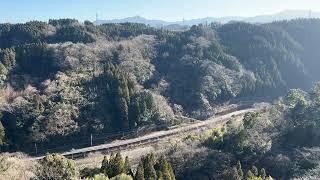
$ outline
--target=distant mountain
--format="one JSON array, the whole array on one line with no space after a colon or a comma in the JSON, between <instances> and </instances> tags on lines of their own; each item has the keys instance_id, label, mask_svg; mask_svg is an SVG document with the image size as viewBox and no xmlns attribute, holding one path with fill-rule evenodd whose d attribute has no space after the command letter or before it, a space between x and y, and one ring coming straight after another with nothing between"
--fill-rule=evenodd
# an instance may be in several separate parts
<instances>
[{"instance_id":1,"label":"distant mountain","mask_svg":"<svg viewBox=\"0 0 320 180\"><path fill-rule=\"evenodd\" d=\"M147 24L154 27L178 27L183 29L183 26L190 26L202 23L202 24L207 23L218 22L223 23L227 23L231 21L241 21L253 23L266 23L275 21L288 20L299 18L310 18L308 17L316 18L320 18L320 12L311 12L307 10L287 10L275 14L263 15L256 16L252 17L228 16L224 17L210 17L195 19L181 21L171 22L160 20L147 19L143 17L139 16L130 17L122 19L103 20L99 20L95 21L96 24L115 23L124 23L126 22Z\"/></svg>"},{"instance_id":2,"label":"distant mountain","mask_svg":"<svg viewBox=\"0 0 320 180\"><path fill-rule=\"evenodd\" d=\"M243 21L247 22L256 23L266 23L276 21L288 20L300 18L310 18L308 17L315 18L320 18L320 12L314 12L306 10L287 10L279 13L268 15L263 15L252 17L248 17L243 19Z\"/></svg>"},{"instance_id":3,"label":"distant mountain","mask_svg":"<svg viewBox=\"0 0 320 180\"><path fill-rule=\"evenodd\" d=\"M124 23L128 22L133 23L137 23L148 24L152 26L160 26L169 24L171 24L165 21L159 20L152 20L144 18L140 16L132 16L134 17L130 17L122 19L103 20L98 20L94 22L97 24L114 23Z\"/></svg>"}]
</instances>

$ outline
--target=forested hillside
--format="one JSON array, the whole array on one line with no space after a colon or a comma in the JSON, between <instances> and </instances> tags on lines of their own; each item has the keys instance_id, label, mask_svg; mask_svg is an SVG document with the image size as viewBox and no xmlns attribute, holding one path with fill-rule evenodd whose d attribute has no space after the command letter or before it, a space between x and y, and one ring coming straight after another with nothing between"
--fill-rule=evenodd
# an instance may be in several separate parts
<instances>
[{"instance_id":1,"label":"forested hillside","mask_svg":"<svg viewBox=\"0 0 320 180\"><path fill-rule=\"evenodd\" d=\"M1 109L0 140L1 150L6 151L12 150L29 151L33 148L33 143L57 144L69 139L80 137L93 133L97 134L119 132L144 128L151 130L179 123L174 114L183 114L187 116L198 117L222 103L241 98L252 99L259 97L274 98L281 96L290 88L309 89L314 81L320 80L320 74L318 70L320 55L316 48L320 31L320 19L303 19L258 25L239 22L193 26L188 31L171 31L153 28L142 24L107 24L96 26L88 21L82 23L72 19L61 19L44 22L33 21L23 24L0 24L0 85Z\"/></svg>"},{"instance_id":2,"label":"forested hillside","mask_svg":"<svg viewBox=\"0 0 320 180\"><path fill-rule=\"evenodd\" d=\"M255 179L260 180L271 179L271 177L278 179L320 179L320 153L319 149L320 143L319 139L320 135L319 132L320 125L319 121L320 113L320 84L316 83L312 89L307 92L297 89L292 89L282 98L274 102L272 106L264 111L246 113L243 118L235 118L224 125L216 127L208 132L191 134L177 143L169 150L167 155L170 159L178 179L210 179L251 180Z\"/></svg>"}]
</instances>

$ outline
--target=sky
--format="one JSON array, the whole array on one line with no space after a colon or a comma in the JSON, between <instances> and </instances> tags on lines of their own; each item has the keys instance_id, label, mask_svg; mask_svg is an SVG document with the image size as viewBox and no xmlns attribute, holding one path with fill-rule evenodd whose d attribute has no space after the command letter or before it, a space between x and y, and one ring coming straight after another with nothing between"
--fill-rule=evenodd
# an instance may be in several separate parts
<instances>
[{"instance_id":1,"label":"sky","mask_svg":"<svg viewBox=\"0 0 320 180\"><path fill-rule=\"evenodd\" d=\"M0 0L0 22L18 23L33 20L47 21L48 19L67 18L74 18L82 21L87 20L94 21L97 13L99 19L110 19L130 17L138 15L150 19L159 19L169 21L178 21L184 19L191 19L207 17L238 16L253 16L265 14L270 14L290 9L300 9L316 11L320 11L320 0Z\"/></svg>"}]
</instances>

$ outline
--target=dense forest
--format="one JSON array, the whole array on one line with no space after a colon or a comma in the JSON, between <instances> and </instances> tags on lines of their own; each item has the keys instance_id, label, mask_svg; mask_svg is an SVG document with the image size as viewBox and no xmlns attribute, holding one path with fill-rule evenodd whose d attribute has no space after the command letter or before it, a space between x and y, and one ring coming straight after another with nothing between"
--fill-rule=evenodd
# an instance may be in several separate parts
<instances>
[{"instance_id":1,"label":"dense forest","mask_svg":"<svg viewBox=\"0 0 320 180\"><path fill-rule=\"evenodd\" d=\"M171 126L180 122L175 115L183 115L198 118L204 117L204 113L223 103L243 98L252 99L261 97L271 99L284 95L290 88L310 89L314 81L320 80L320 74L317 68L319 55L316 49L320 30L320 19L301 19L257 25L239 22L193 26L185 31L172 31L155 28L142 24L105 24L97 26L87 20L83 23L73 19L60 19L47 22L32 21L22 24L0 24L0 86L1 108L0 141L2 151L34 151L34 143L41 144L45 147L52 147L61 142L90 135L146 129L151 130Z\"/></svg>"},{"instance_id":2,"label":"dense forest","mask_svg":"<svg viewBox=\"0 0 320 180\"><path fill-rule=\"evenodd\" d=\"M320 125L319 121L320 113L320 85L318 82L310 91L306 92L299 89L292 89L282 98L274 102L272 106L265 111L261 112L254 112L246 113L243 118L229 122L223 126L219 126L203 134L196 133L189 135L170 149L167 153L175 171L178 179L227 179L236 180L247 179L251 180L254 179L261 180L274 178L277 179L320 179L320 153L319 149L320 143L319 139L320 135L319 132Z\"/></svg>"},{"instance_id":3,"label":"dense forest","mask_svg":"<svg viewBox=\"0 0 320 180\"><path fill-rule=\"evenodd\" d=\"M190 135L165 154L169 161L163 156L156 159L153 154L143 157L133 173L128 158L123 159L120 154L104 158L99 168L77 170L72 161L56 154L48 155L39 162L34 175L39 179L72 179L77 178L102 179L185 179L262 179L319 178L319 150L320 84L315 82L320 81L320 53L317 49L317 45L320 40L320 19L300 19L262 24L252 24L237 22L193 26L183 31L172 31L133 23L95 25L87 20L83 23L73 19L60 19L47 22L34 21L21 24L0 24L0 148L2 152L23 151L27 153L34 153L35 147L46 149L76 141L80 143L83 137L87 143L91 134L104 137L112 134L128 132L146 132L165 128L181 123L180 115L201 119L214 108L232 101L263 99L274 100L273 105L264 112L246 114L243 119L231 121L222 127L215 128L210 133ZM6 167L6 160L0 157L0 175Z\"/></svg>"}]
</instances>

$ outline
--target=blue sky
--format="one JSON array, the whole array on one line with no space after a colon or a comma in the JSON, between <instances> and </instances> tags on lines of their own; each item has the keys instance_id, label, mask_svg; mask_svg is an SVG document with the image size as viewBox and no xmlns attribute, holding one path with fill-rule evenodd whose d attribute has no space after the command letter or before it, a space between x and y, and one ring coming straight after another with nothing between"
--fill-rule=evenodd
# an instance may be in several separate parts
<instances>
[{"instance_id":1,"label":"blue sky","mask_svg":"<svg viewBox=\"0 0 320 180\"><path fill-rule=\"evenodd\" d=\"M34 19L39 20L46 21L51 18L75 18L81 20L94 20L96 12L99 14L99 19L108 19L121 18L138 15L152 19L161 19L171 21L181 20L182 18L189 19L207 17L212 16L216 17L225 16L252 16L273 13L288 9L309 9L315 11L320 11L320 0L0 0L0 22L9 22L13 23L29 21Z\"/></svg>"}]
</instances>

